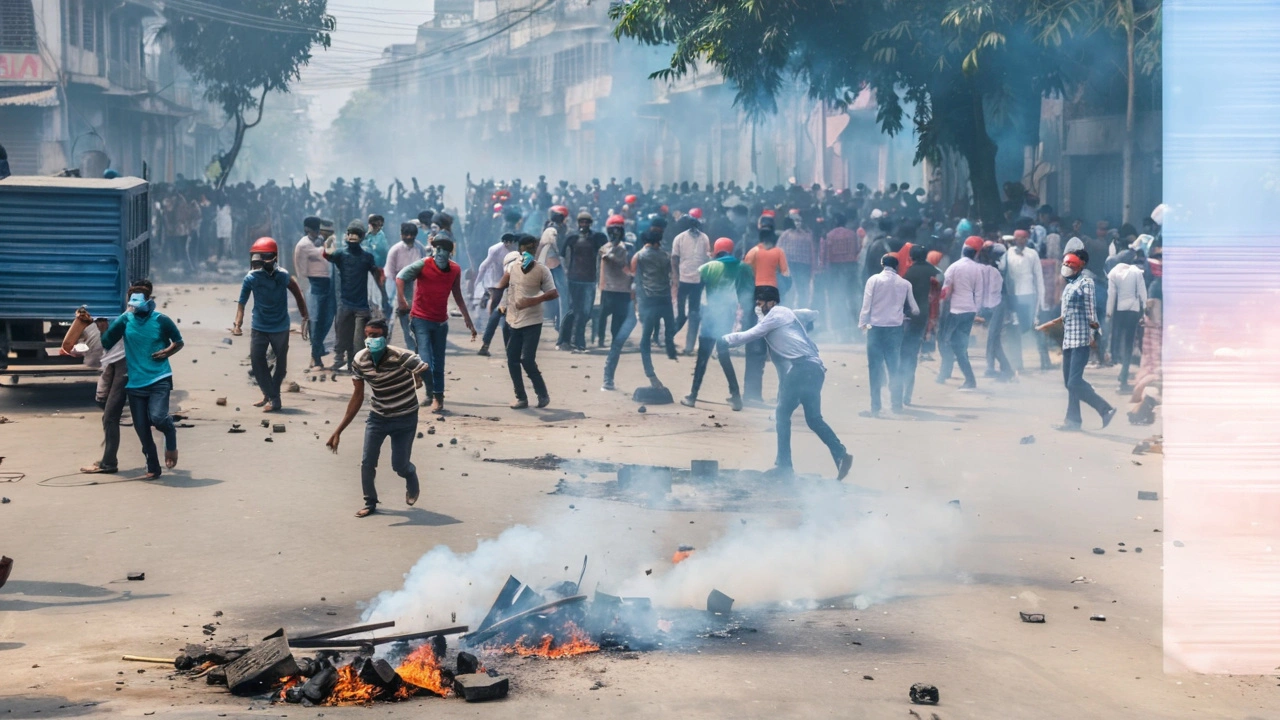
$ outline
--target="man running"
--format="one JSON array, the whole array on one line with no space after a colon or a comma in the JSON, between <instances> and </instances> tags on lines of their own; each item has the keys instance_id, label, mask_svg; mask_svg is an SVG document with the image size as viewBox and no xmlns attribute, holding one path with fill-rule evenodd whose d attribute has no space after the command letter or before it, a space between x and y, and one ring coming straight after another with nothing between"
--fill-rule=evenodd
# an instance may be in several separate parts
<instances>
[{"instance_id":1,"label":"man running","mask_svg":"<svg viewBox=\"0 0 1280 720\"><path fill-rule=\"evenodd\" d=\"M397 274L396 281L398 308L401 313L410 309L413 336L416 340L418 356L431 368L425 396L432 401L432 413L443 413L445 378L445 355L449 321L448 300L451 295L459 309L474 342L477 333L464 300L461 287L461 268L451 257L455 247L453 241L441 234L434 241L432 258L416 260ZM406 296L406 287L413 287L413 300L411 311Z\"/></svg>"},{"instance_id":2,"label":"man running","mask_svg":"<svg viewBox=\"0 0 1280 720\"><path fill-rule=\"evenodd\" d=\"M718 238L714 244L715 258L699 267L700 287L706 287L706 305L698 335L698 351L691 391L681 402L685 406L694 408L713 348L716 352L730 390L729 402L734 411L742 410L742 401L728 346L720 338L733 330L739 305L753 293L754 277L750 270L733 255L734 243L730 238Z\"/></svg>"},{"instance_id":3,"label":"man running","mask_svg":"<svg viewBox=\"0 0 1280 720\"><path fill-rule=\"evenodd\" d=\"M538 408L546 408L550 400L545 382L536 362L536 353L544 318L543 304L557 299L559 295L549 270L535 260L534 255L539 239L530 235L520 235L517 242L519 257L509 264L496 289L506 290L506 321L511 330L507 348L507 362L516 397L511 409L526 409L529 405L521 370L528 376L536 395Z\"/></svg>"},{"instance_id":4,"label":"man running","mask_svg":"<svg viewBox=\"0 0 1280 720\"><path fill-rule=\"evenodd\" d=\"M758 340L767 343L769 351L790 364L780 383L776 416L777 453L773 475L786 478L792 474L791 435L791 417L797 407L803 406L806 424L827 446L837 467L837 480L843 480L848 474L854 460L821 415L821 391L825 378L825 369L816 346L804 330L801 319L811 320L818 314L810 310L794 311L780 305L777 287L758 286L755 293L756 305L760 312L760 321L750 329L724 336L723 340L730 348Z\"/></svg>"},{"instance_id":5,"label":"man running","mask_svg":"<svg viewBox=\"0 0 1280 720\"><path fill-rule=\"evenodd\" d=\"M254 377L264 398L253 406L264 408L262 412L273 412L282 409L281 386L286 375L289 339L291 325L287 305L289 293L293 295L301 316L302 338L305 342L309 337L309 321L308 308L297 283L285 269L277 267L278 245L271 237L258 238L251 247L251 270L243 281L232 330L232 335L241 336L245 307L251 293L254 301L251 325L250 358ZM275 355L274 371L269 367L267 355L268 346Z\"/></svg>"},{"instance_id":6,"label":"man running","mask_svg":"<svg viewBox=\"0 0 1280 720\"><path fill-rule=\"evenodd\" d=\"M161 476L161 467L151 428L159 429L165 436L165 467L173 469L178 461L177 436L175 423L169 413L169 401L172 390L172 372L168 358L180 351L184 345L181 334L171 319L155 310L152 284L147 280L134 281L129 290L128 307L132 310L117 317L102 336L103 348L108 351L123 340L128 377L126 389L135 430L140 440L147 465L147 474L140 479L155 480Z\"/></svg>"},{"instance_id":7,"label":"man running","mask_svg":"<svg viewBox=\"0 0 1280 720\"><path fill-rule=\"evenodd\" d=\"M353 392L342 420L325 445L337 454L342 432L351 424L364 402L366 383L372 391L371 410L367 418L361 465L361 479L365 505L355 514L359 519L377 512L378 498L375 484L376 470L383 442L390 437L393 470L406 480L406 503L411 506L417 502L420 490L416 468L411 461L412 446L417 431L418 411L415 387L427 366L413 352L388 346L386 340L387 323L383 320L375 320L365 324L365 348L359 351L352 362Z\"/></svg>"}]
</instances>

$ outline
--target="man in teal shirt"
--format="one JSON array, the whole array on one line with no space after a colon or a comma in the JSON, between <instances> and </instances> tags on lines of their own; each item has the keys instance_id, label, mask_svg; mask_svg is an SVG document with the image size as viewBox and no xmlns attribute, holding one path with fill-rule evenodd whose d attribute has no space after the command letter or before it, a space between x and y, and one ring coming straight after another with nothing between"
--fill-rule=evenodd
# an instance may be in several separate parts
<instances>
[{"instance_id":1,"label":"man in teal shirt","mask_svg":"<svg viewBox=\"0 0 1280 720\"><path fill-rule=\"evenodd\" d=\"M128 376L126 390L135 429L139 437L147 464L147 474L141 479L152 480L161 477L161 468L152 432L153 426L165 435L165 466L170 469L175 467L178 459L176 427L169 413L169 400L172 389L172 372L168 358L182 349L184 339L171 319L155 310L151 282L139 279L130 286L128 305L131 312L125 312L113 321L102 338L103 347L108 350L123 340Z\"/></svg>"},{"instance_id":2,"label":"man in teal shirt","mask_svg":"<svg viewBox=\"0 0 1280 720\"><path fill-rule=\"evenodd\" d=\"M385 220L383 216L378 214L373 214L368 217L368 232L362 245L365 250L372 254L375 262L379 268L384 268L391 246L383 230ZM392 336L391 329L394 325L390 323L391 313L390 299L395 293L394 278L384 278L387 287L383 288L386 292L382 301L383 316L389 321L387 338L389 342Z\"/></svg>"}]
</instances>

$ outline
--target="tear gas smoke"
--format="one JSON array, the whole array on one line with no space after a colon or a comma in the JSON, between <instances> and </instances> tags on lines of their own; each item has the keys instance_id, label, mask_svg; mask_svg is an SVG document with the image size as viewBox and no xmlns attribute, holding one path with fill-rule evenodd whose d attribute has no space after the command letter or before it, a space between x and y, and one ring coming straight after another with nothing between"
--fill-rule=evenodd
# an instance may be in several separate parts
<instances>
[{"instance_id":1,"label":"tear gas smoke","mask_svg":"<svg viewBox=\"0 0 1280 720\"><path fill-rule=\"evenodd\" d=\"M723 534L678 565L670 567L671 547L660 546L655 534L618 532L617 521L581 512L534 527L514 526L492 540L482 540L473 552L458 554L444 545L429 550L406 575L403 588L378 594L363 614L366 621L393 620L407 628L449 625L454 612L458 622L476 626L510 574L539 590L562 579L577 580L584 553L591 558L582 592L596 587L612 594L650 597L658 607L701 608L713 587L737 599L737 607L764 604L803 606L813 601L855 595L858 607L892 598L901 578L947 571L962 532L961 511L941 500L854 496L842 485L805 495L797 521L785 526L763 519L733 522Z\"/></svg>"}]
</instances>

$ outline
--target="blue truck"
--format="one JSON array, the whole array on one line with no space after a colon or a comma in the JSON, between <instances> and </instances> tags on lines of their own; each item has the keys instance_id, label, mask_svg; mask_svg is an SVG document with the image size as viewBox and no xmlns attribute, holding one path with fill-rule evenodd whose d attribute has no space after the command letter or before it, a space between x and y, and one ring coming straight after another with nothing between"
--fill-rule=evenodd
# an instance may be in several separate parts
<instances>
[{"instance_id":1,"label":"blue truck","mask_svg":"<svg viewBox=\"0 0 1280 720\"><path fill-rule=\"evenodd\" d=\"M129 282L149 275L151 216L148 181L138 178L97 179L10 175L0 180L0 375L71 375L91 372L80 358L60 356L57 350L79 307L85 306L92 316L114 317L124 311Z\"/></svg>"}]
</instances>

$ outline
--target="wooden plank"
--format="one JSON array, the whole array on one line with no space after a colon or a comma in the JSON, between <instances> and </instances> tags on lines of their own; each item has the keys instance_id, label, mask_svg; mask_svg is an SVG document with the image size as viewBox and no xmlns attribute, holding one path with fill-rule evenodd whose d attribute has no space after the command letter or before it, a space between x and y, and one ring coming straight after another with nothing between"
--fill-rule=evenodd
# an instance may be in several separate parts
<instances>
[{"instance_id":1,"label":"wooden plank","mask_svg":"<svg viewBox=\"0 0 1280 720\"><path fill-rule=\"evenodd\" d=\"M513 576L510 575L487 614L478 627L478 631L482 631L501 619L502 614L511 606L522 583Z\"/></svg>"},{"instance_id":2,"label":"wooden plank","mask_svg":"<svg viewBox=\"0 0 1280 720\"><path fill-rule=\"evenodd\" d=\"M396 626L394 621L388 621L386 622L374 623L318 633L303 636L294 638L295 641L302 640L315 640L341 637L362 632L367 632Z\"/></svg>"},{"instance_id":3,"label":"wooden plank","mask_svg":"<svg viewBox=\"0 0 1280 720\"><path fill-rule=\"evenodd\" d=\"M324 639L296 640L289 642L292 646L301 649L339 648L358 648L365 644L379 645L399 641L405 641L465 633L469 630L469 626L455 626L450 628L361 640L341 639Z\"/></svg>"},{"instance_id":4,"label":"wooden plank","mask_svg":"<svg viewBox=\"0 0 1280 720\"><path fill-rule=\"evenodd\" d=\"M228 685L231 692L237 694L251 694L271 685L283 677L298 674L298 667L289 647L289 641L281 634L265 641L254 647L246 654L226 666Z\"/></svg>"},{"instance_id":5,"label":"wooden plank","mask_svg":"<svg viewBox=\"0 0 1280 720\"><path fill-rule=\"evenodd\" d=\"M464 644L474 647L485 642L508 628L513 627L519 622L530 617L549 612L560 607L583 602L588 598L584 594L557 600L504 619L494 624L487 629L464 635L461 639Z\"/></svg>"}]
</instances>

